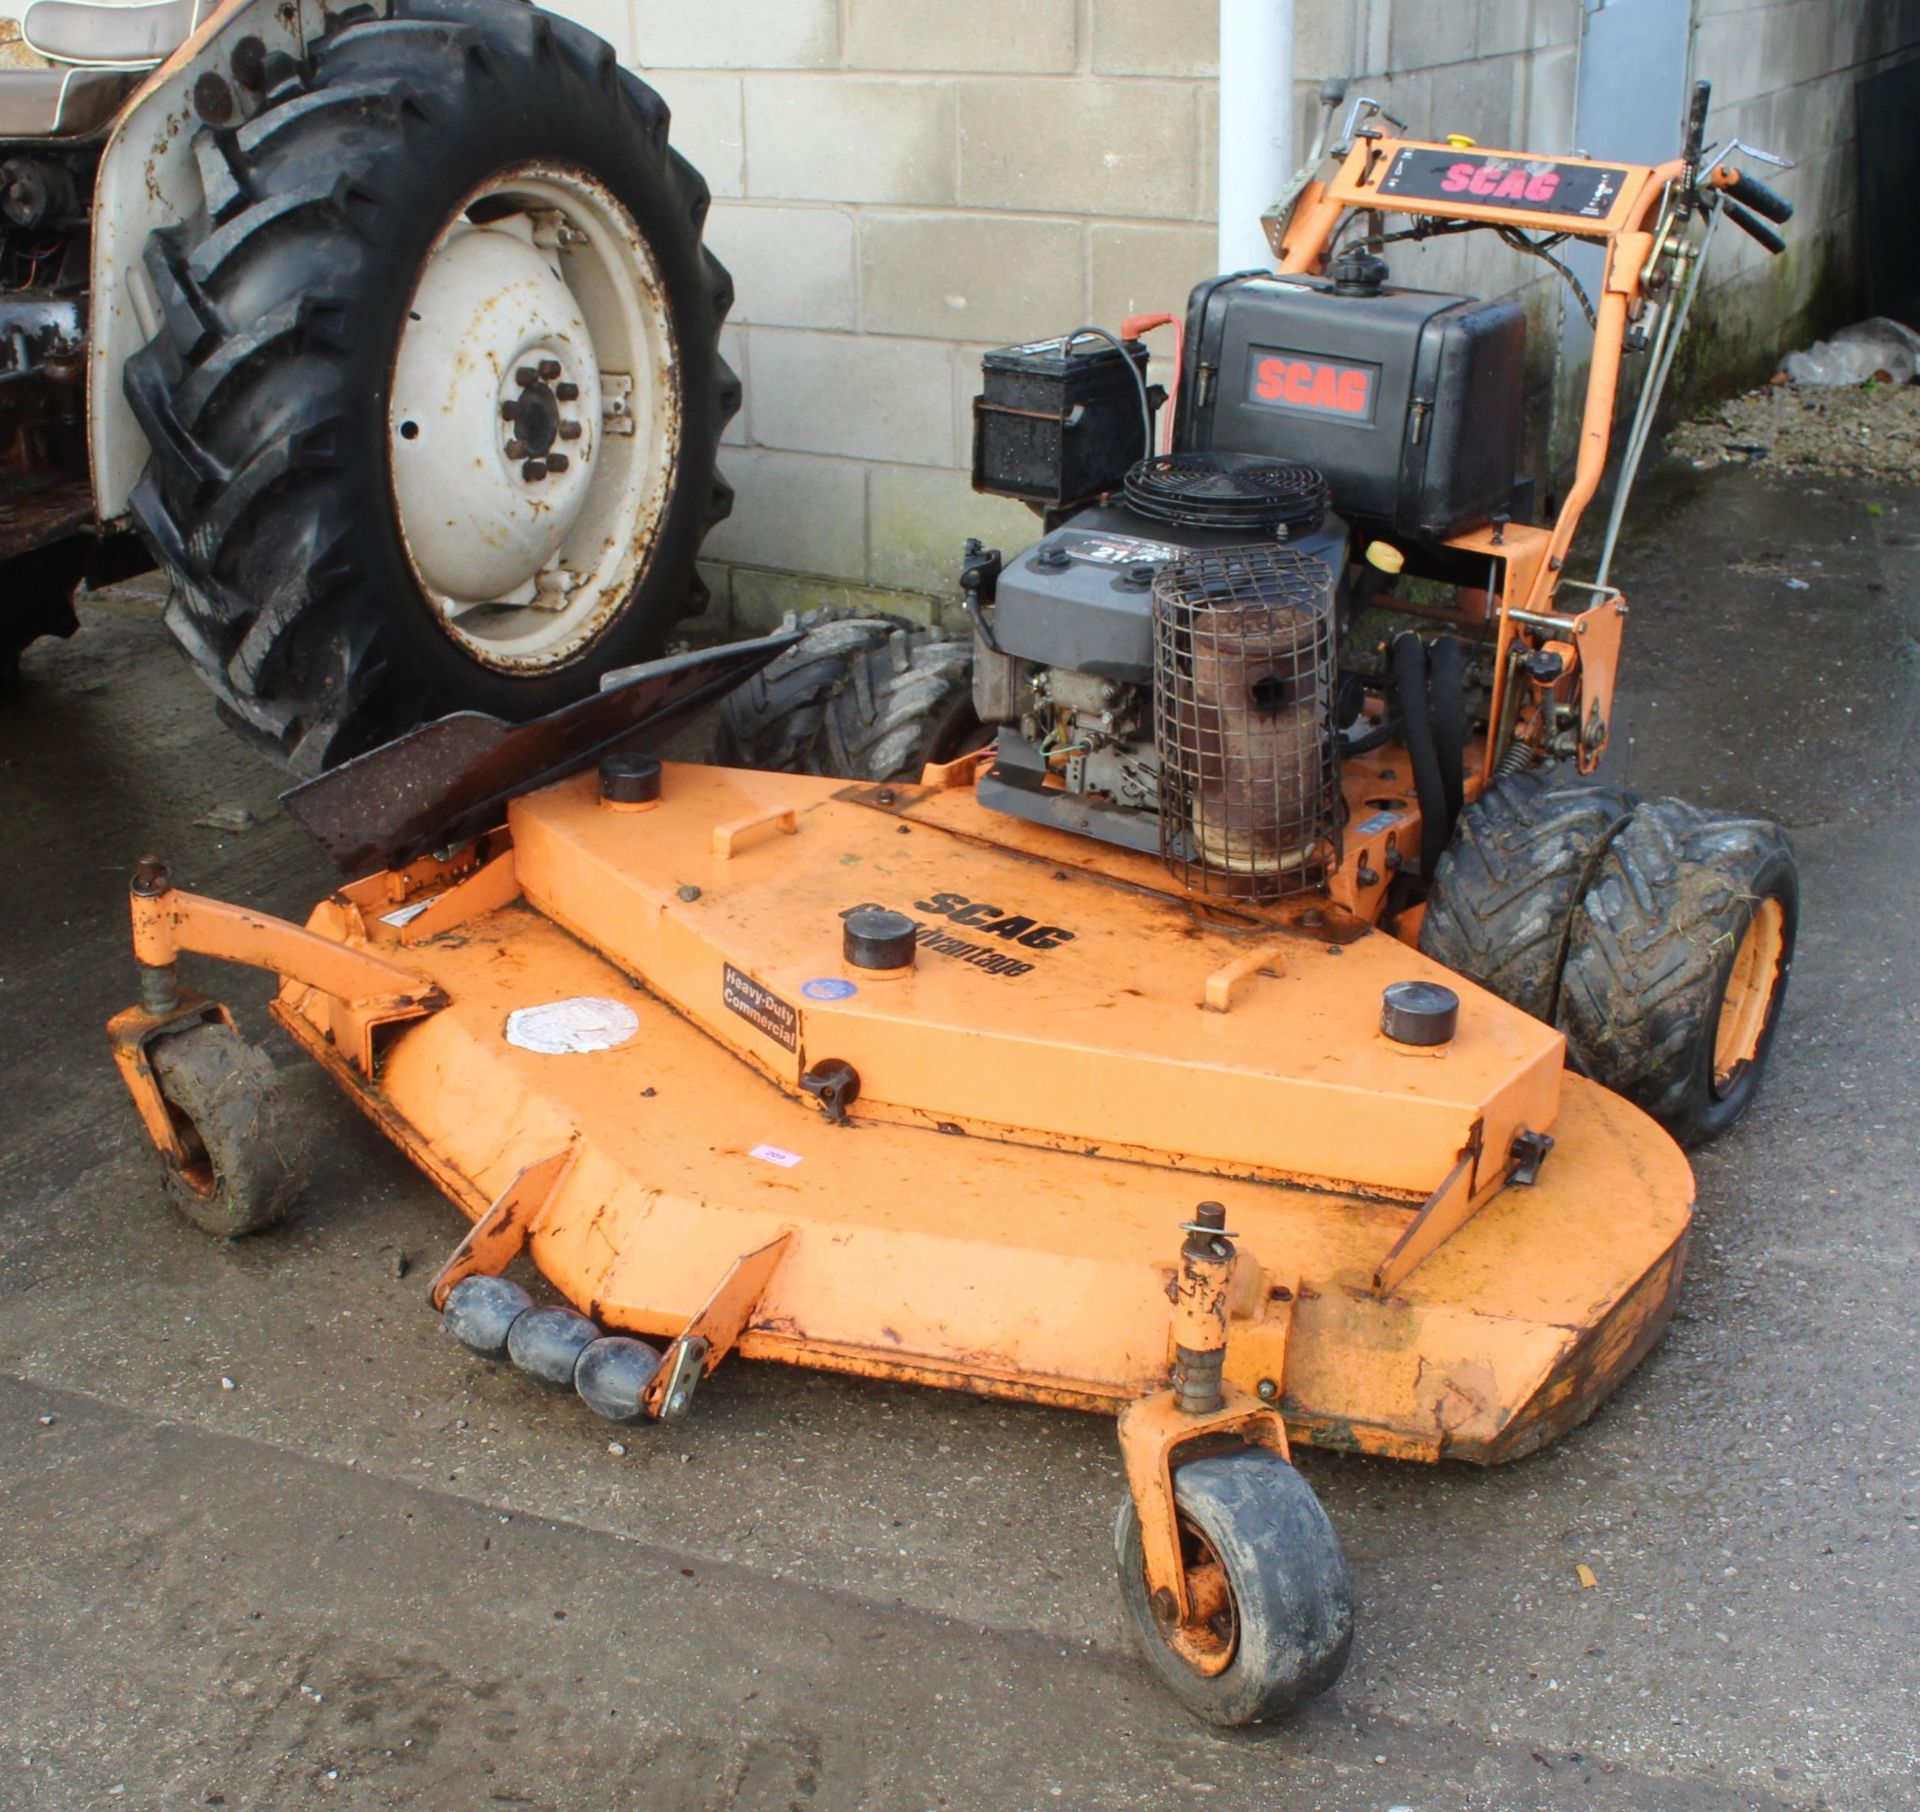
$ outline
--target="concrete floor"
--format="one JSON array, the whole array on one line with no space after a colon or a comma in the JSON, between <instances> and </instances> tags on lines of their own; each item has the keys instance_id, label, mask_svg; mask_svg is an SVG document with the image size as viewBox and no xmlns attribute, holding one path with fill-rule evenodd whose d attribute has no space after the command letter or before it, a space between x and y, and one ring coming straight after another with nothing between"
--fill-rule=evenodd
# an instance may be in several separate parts
<instances>
[{"instance_id":1,"label":"concrete floor","mask_svg":"<svg viewBox=\"0 0 1920 1812\"><path fill-rule=\"evenodd\" d=\"M1074 1808L1895 1808L1920 1806L1920 1438L1913 1112L1920 1095L1920 987L1913 955L1920 493L1779 486L1736 472L1669 492L1620 575L1635 601L1622 754L1638 787L1782 816L1801 854L1806 918L1787 1021L1758 1115L1702 1158L1693 1272L1668 1339L1597 1420L1539 1458L1492 1474L1303 1455L1349 1551L1361 1599L1360 1635L1343 1685L1285 1728L1224 1736L1189 1722L1132 1661L1113 1597L1110 1532L1120 1484L1110 1427L1098 1419L733 1364L677 1429L621 1435L516 1376L472 1363L438 1331L421 1291L458 1218L312 1070L292 1070L320 1147L305 1205L286 1231L226 1247L174 1221L98 1030L130 993L122 887L133 857L158 848L184 883L299 916L330 878L273 803L282 777L229 736L139 597L99 600L75 640L30 651L25 692L0 709L0 1806L629 1806L660 1812ZM257 1033L266 987L239 976L226 996ZM230 801L263 818L240 835L195 822Z\"/></svg>"}]
</instances>

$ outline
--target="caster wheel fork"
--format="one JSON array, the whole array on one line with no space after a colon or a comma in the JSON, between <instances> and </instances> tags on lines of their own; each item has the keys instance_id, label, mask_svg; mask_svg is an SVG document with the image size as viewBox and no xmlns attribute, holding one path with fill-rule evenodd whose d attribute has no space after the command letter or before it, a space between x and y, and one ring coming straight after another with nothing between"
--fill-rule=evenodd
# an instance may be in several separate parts
<instances>
[{"instance_id":1,"label":"caster wheel fork","mask_svg":"<svg viewBox=\"0 0 1920 1812\"><path fill-rule=\"evenodd\" d=\"M1124 1409L1117 1429L1130 1490L1115 1526L1121 1599L1146 1662L1189 1710L1207 1722L1227 1726L1257 1723L1285 1712L1333 1684L1344 1668L1354 1626L1351 1578L1337 1536L1312 1490L1292 1466L1283 1418L1277 1408L1222 1379L1234 1245L1218 1204L1207 1203L1188 1221L1174 1288L1172 1384Z\"/></svg>"}]
</instances>

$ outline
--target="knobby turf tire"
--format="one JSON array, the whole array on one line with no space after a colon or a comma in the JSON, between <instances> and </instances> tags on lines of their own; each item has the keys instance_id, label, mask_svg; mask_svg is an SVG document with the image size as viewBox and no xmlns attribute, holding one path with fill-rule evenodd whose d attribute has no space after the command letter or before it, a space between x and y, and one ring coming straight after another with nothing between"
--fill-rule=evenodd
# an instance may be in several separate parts
<instances>
[{"instance_id":1,"label":"knobby turf tire","mask_svg":"<svg viewBox=\"0 0 1920 1812\"><path fill-rule=\"evenodd\" d=\"M1122 1503L1116 1527L1116 1553L1122 1602L1144 1660L1190 1712L1215 1726L1241 1726L1281 1716L1334 1684L1346 1665L1354 1624L1353 1584L1340 1541L1316 1495L1289 1463L1265 1449L1251 1448L1188 1461L1172 1475L1180 1518L1198 1528L1227 1570L1237 1623L1235 1650L1224 1671L1209 1676L1195 1669L1162 1638L1147 1597L1138 1517L1130 1498Z\"/></svg>"},{"instance_id":2,"label":"knobby turf tire","mask_svg":"<svg viewBox=\"0 0 1920 1812\"><path fill-rule=\"evenodd\" d=\"M952 759L980 740L971 694L972 644L893 616L860 616L842 607L828 607L789 622L805 639L725 699L716 728L711 757L724 765L870 781L917 779L927 762Z\"/></svg>"},{"instance_id":3,"label":"knobby turf tire","mask_svg":"<svg viewBox=\"0 0 1920 1812\"><path fill-rule=\"evenodd\" d=\"M1576 1061L1595 1079L1643 1107L1683 1145L1697 1146L1729 1128L1750 1106L1764 1074L1790 976L1798 916L1798 876L1793 851L1782 828L1769 820L1715 814L1671 799L1642 803L1612 843L1574 915L1558 1016ZM1777 900L1783 917L1783 952L1769 1012L1754 1055L1723 1090L1715 1087L1715 1052L1721 1006L1737 950L1762 901Z\"/></svg>"},{"instance_id":4,"label":"knobby turf tire","mask_svg":"<svg viewBox=\"0 0 1920 1812\"><path fill-rule=\"evenodd\" d=\"M236 1238L272 1227L283 1219L302 1185L304 1147L293 1106L283 1098L274 1066L266 1053L222 1025L206 1024L160 1039L150 1051L153 1070L193 1161L186 1172L166 1163L164 1188L172 1205L200 1230L219 1237Z\"/></svg>"},{"instance_id":5,"label":"knobby turf tire","mask_svg":"<svg viewBox=\"0 0 1920 1812\"><path fill-rule=\"evenodd\" d=\"M1537 1018L1552 1024L1572 917L1610 841L1627 821L1636 800L1627 790L1584 779L1568 767L1556 766L1498 777L1463 813L1438 864L1417 941L1422 952Z\"/></svg>"},{"instance_id":6,"label":"knobby turf tire","mask_svg":"<svg viewBox=\"0 0 1920 1812\"><path fill-rule=\"evenodd\" d=\"M389 18L347 9L301 67L272 61L262 110L237 128L201 128L194 142L206 205L184 224L155 231L145 256L164 320L153 342L128 362L125 387L152 454L132 500L133 515L175 587L167 621L227 714L303 772L315 772L430 716L458 707L525 719L592 692L602 671L658 655L674 622L705 602L693 561L704 535L730 508L731 492L715 471L716 446L741 390L717 349L732 282L701 244L709 189L668 142L668 107L589 31L513 0L395 0ZM681 421L678 454L639 579L595 639L532 676L505 672L474 659L441 625L408 563L392 497L387 412L396 349L425 256L466 199L499 172L533 162L569 164L597 176L632 214L656 261L674 338Z\"/></svg>"}]
</instances>

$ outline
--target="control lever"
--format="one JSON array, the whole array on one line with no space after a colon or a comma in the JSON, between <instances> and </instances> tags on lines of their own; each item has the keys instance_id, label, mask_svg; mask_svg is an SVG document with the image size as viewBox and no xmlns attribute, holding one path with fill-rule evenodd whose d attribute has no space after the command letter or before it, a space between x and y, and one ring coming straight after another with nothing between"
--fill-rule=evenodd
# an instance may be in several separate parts
<instances>
[{"instance_id":1,"label":"control lever","mask_svg":"<svg viewBox=\"0 0 1920 1812\"><path fill-rule=\"evenodd\" d=\"M1307 158L1275 200L1262 214L1262 227L1276 261L1283 256L1285 230L1293 209L1311 181L1315 178L1325 157L1335 115L1347 92L1347 82L1340 77L1322 83L1318 95L1322 112Z\"/></svg>"},{"instance_id":2,"label":"control lever","mask_svg":"<svg viewBox=\"0 0 1920 1812\"><path fill-rule=\"evenodd\" d=\"M1744 172L1723 164L1715 169L1711 180L1723 193L1774 223L1783 224L1791 220L1794 213L1794 204L1766 185Z\"/></svg>"},{"instance_id":3,"label":"control lever","mask_svg":"<svg viewBox=\"0 0 1920 1812\"><path fill-rule=\"evenodd\" d=\"M1722 200L1721 210L1730 221L1772 254L1779 255L1787 249L1784 239L1752 213L1732 200Z\"/></svg>"}]
</instances>

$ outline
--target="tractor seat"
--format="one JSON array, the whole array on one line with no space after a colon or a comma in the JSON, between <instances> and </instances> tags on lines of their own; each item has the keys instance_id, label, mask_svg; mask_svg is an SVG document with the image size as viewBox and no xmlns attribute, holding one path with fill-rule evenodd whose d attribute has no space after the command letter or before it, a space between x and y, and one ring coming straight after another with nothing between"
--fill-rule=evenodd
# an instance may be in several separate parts
<instances>
[{"instance_id":1,"label":"tractor seat","mask_svg":"<svg viewBox=\"0 0 1920 1812\"><path fill-rule=\"evenodd\" d=\"M25 9L20 21L21 37L27 48L53 63L95 68L142 69L154 67L174 52L214 7L214 0L36 0Z\"/></svg>"}]
</instances>

